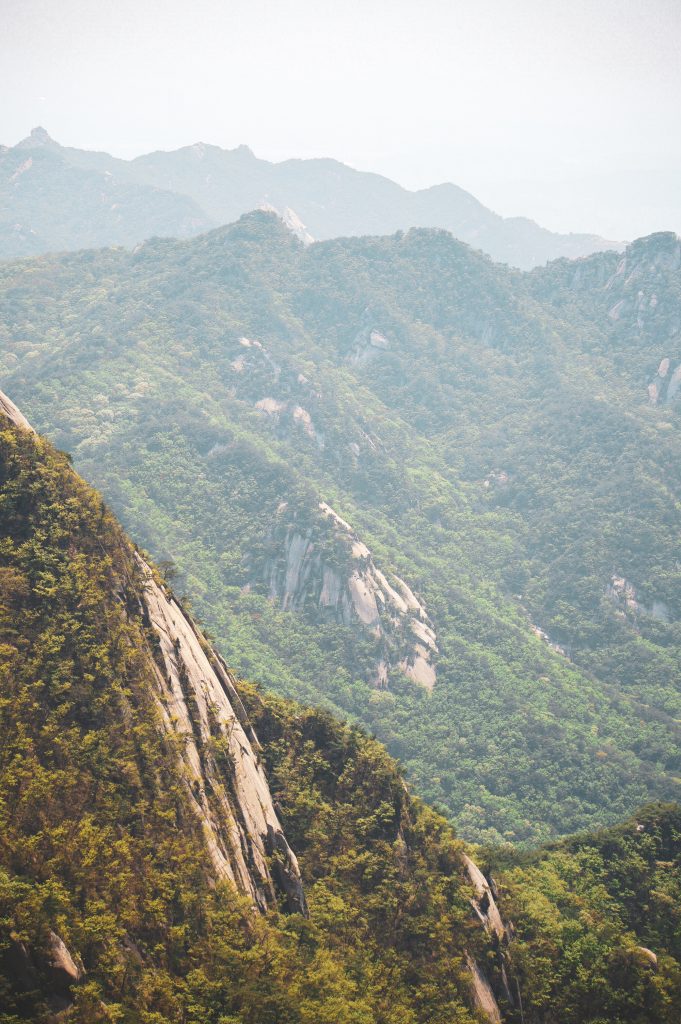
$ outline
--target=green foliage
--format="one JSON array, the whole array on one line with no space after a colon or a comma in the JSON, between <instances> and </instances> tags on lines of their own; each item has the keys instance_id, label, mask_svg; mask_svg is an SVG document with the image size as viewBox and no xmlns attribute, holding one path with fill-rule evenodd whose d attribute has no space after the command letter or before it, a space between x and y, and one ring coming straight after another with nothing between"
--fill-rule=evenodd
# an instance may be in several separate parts
<instances>
[{"instance_id":1,"label":"green foliage","mask_svg":"<svg viewBox=\"0 0 681 1024\"><path fill-rule=\"evenodd\" d=\"M87 971L68 1016L76 1023L291 1024L414 1024L434 1020L470 1024L462 947L472 931L458 857L460 847L443 822L411 802L393 763L377 743L319 713L251 699L270 748L268 756L286 824L300 841L311 919L259 914L227 884L216 886L209 876L209 859L171 748L166 748L154 699L153 653L142 619L132 548L98 496L75 476L66 458L37 437L8 427L0 433L0 798L0 1022L47 1021L59 1006L51 987L47 948L50 931L57 931ZM26 984L15 963L27 949L32 971Z\"/></svg>"},{"instance_id":2,"label":"green foliage","mask_svg":"<svg viewBox=\"0 0 681 1024\"><path fill-rule=\"evenodd\" d=\"M67 1020L85 1024L474 1024L465 956L474 956L501 991L498 955L470 911L471 888L462 880L462 845L444 819L410 796L397 767L381 745L358 728L240 683L240 694L261 741L264 764L287 836L298 854L310 908L310 919L276 911L261 916L228 884L215 884L172 748L167 748L156 710L152 643L140 611L140 587L131 546L99 497L72 472L68 459L39 438L8 426L0 432L0 846L0 1024L49 1024L62 1007L47 960L50 932L58 932L86 974L72 990ZM515 933L504 953L514 1004L502 1004L508 1024L674 1024L681 1009L681 810L655 805L621 828L572 840L535 854L490 850L501 884L501 910Z\"/></svg>"},{"instance_id":3,"label":"green foliage","mask_svg":"<svg viewBox=\"0 0 681 1024\"><path fill-rule=\"evenodd\" d=\"M528 1019L560 1020L562 1024L585 1024L658 1021L673 1024L678 1020L681 991L681 874L681 813L678 806L649 806L624 826L568 841L545 852L534 854L502 869L502 905L515 924L515 938L509 955L521 990Z\"/></svg>"},{"instance_id":4,"label":"green foliage","mask_svg":"<svg viewBox=\"0 0 681 1024\"><path fill-rule=\"evenodd\" d=\"M529 844L619 820L650 798L675 799L679 791L681 611L677 541L681 527L678 415L673 406L649 406L646 386L662 356L677 357L673 329L679 315L678 271L668 236L636 243L627 254L628 272L614 276L619 258L608 253L524 275L496 265L440 231L415 231L389 238L344 239L303 248L274 218L260 212L192 242L150 241L131 254L111 250L5 265L0 271L3 386L93 481L140 543L178 567L178 582L235 670L276 692L341 713L375 733L402 762L420 795L443 810L469 840ZM377 647L367 633L318 613L293 614L271 599L266 570L278 508L287 501L291 520L312 527L317 500L326 500L355 527L383 571L396 571L423 599L439 635L438 681L430 697L394 669L386 693L369 685ZM633 583L638 605L630 607L610 592L613 576ZM256 407L265 397L282 404L269 414ZM371 331L379 331L388 347L372 345ZM308 411L313 432L293 412Z\"/></svg>"}]
</instances>

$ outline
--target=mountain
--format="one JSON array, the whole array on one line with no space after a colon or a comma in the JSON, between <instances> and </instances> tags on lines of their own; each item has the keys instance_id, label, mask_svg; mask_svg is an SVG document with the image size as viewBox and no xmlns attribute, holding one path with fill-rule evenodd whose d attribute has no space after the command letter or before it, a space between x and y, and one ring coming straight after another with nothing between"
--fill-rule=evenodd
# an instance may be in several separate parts
<instances>
[{"instance_id":1,"label":"mountain","mask_svg":"<svg viewBox=\"0 0 681 1024\"><path fill-rule=\"evenodd\" d=\"M132 246L141 239L159 234L183 237L207 229L212 223L191 199L150 186L137 183L109 168L107 160L98 166L96 160L92 166L72 160L71 151L57 146L42 129L36 129L29 138L13 147L0 149L0 258L28 256L52 250L68 250L110 245Z\"/></svg>"},{"instance_id":2,"label":"mountain","mask_svg":"<svg viewBox=\"0 0 681 1024\"><path fill-rule=\"evenodd\" d=\"M66 458L31 432L26 421L2 395L0 446L0 584L1 590L0 705L3 741L0 757L0 1020L62 1020L315 1021L431 1020L446 1012L453 1021L469 1021L481 970L468 967L486 946L485 934L466 910L466 859L444 823L411 801L393 765L373 742L322 715L248 695L269 753L261 748L233 677L160 578L123 534L98 496L76 477ZM301 869L283 831L280 815L301 853Z\"/></svg>"},{"instance_id":3,"label":"mountain","mask_svg":"<svg viewBox=\"0 0 681 1024\"><path fill-rule=\"evenodd\" d=\"M357 171L337 161L324 159L271 162L257 158L245 145L228 151L201 143L170 152L154 152L127 162L105 154L58 146L42 128L36 128L27 139L0 152L0 257L9 258L56 250L116 245L131 246L154 235L186 237L235 220L244 213L263 206L277 210L307 240L350 235L386 234L415 227L440 227L498 260L526 269L560 257L573 258L620 245L594 235L553 233L524 217L503 218L489 210L463 189L448 183L412 193L381 175Z\"/></svg>"},{"instance_id":4,"label":"mountain","mask_svg":"<svg viewBox=\"0 0 681 1024\"><path fill-rule=\"evenodd\" d=\"M609 252L523 274L493 263L444 232L419 230L384 238L347 239L304 246L271 214L260 212L194 240L149 242L134 251L106 250L6 264L0 268L1 378L38 426L73 455L77 467L100 488L127 528L162 562L174 561L179 581L231 666L272 690L352 718L374 732L402 762L415 789L454 821L466 840L527 845L620 821L650 799L675 800L679 794L680 532L678 407L673 396L652 402L648 387L667 358L670 381L679 362L679 240L672 234L638 240L621 257Z\"/></svg>"},{"instance_id":5,"label":"mountain","mask_svg":"<svg viewBox=\"0 0 681 1024\"><path fill-rule=\"evenodd\" d=\"M235 678L145 556L133 547L99 497L73 471L66 456L36 435L16 406L0 392L0 824L0 1019L4 1024L125 1021L254 1024L267 1021L295 1024L419 1024L433 1021L543 1024L550 1019L572 1024L673 1024L681 1007L679 903L681 814L677 806L649 806L622 827L519 858L505 853L496 882L437 815L410 797L396 767L376 742L327 715L266 696Z\"/></svg>"},{"instance_id":6,"label":"mountain","mask_svg":"<svg viewBox=\"0 0 681 1024\"><path fill-rule=\"evenodd\" d=\"M136 179L191 196L219 224L228 223L266 201L278 209L294 208L315 240L351 235L381 235L416 227L437 227L451 231L456 237L488 253L496 260L527 268L561 256L576 257L617 245L592 235L562 235L545 230L526 217L503 218L489 210L469 193L453 184L444 184L411 193L383 176L357 171L337 161L328 159L288 160L278 164L258 159L245 145L230 151L200 143L171 152L158 152L139 157L131 162Z\"/></svg>"}]
</instances>

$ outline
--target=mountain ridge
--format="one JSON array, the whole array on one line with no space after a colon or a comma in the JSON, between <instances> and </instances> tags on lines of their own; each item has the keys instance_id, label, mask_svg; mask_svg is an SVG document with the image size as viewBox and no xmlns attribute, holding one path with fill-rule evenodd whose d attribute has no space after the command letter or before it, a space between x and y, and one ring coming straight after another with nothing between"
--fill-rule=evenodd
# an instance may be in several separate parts
<instances>
[{"instance_id":1,"label":"mountain ridge","mask_svg":"<svg viewBox=\"0 0 681 1024\"><path fill-rule=\"evenodd\" d=\"M230 223L248 211L267 203L279 211L292 210L310 236L321 240L344 235L381 235L420 226L444 228L491 255L494 259L528 268L562 256L574 257L619 245L593 235L553 233L524 217L502 218L457 185L446 183L411 192L382 175L356 170L332 158L296 159L275 162L259 159L246 145L229 150L199 142L173 151L157 151L128 160L58 145L43 128L35 128L27 138L0 153L0 255L7 259L54 249L137 243L154 234L191 236L222 223ZM60 220L45 199L67 210L70 222ZM74 191L79 193L81 208L73 207ZM37 179L33 195L30 189L31 179ZM24 166L35 157L36 167Z\"/></svg>"},{"instance_id":2,"label":"mountain ridge","mask_svg":"<svg viewBox=\"0 0 681 1024\"><path fill-rule=\"evenodd\" d=\"M649 321L627 307L618 321L611 318L619 257L611 253L524 274L497 265L441 230L418 229L386 238L356 238L301 245L273 215L260 212L194 240L147 242L137 250L49 258L0 268L3 333L2 376L34 418L100 487L126 524L158 558L176 560L183 584L237 671L284 693L364 722L402 760L417 791L449 814L467 839L528 844L623 817L648 798L673 799L678 791L678 580L675 550L677 467L676 405L650 405L647 388L663 357L674 355L673 337L661 347L656 324L674 324L679 273L654 257L664 238L629 250L643 277L629 288L658 296ZM340 597L356 572L373 590L377 573L401 580L421 602L417 628L437 646L427 657L437 677L430 694L404 674L419 654L408 615L396 621L389 601L377 635ZM359 558L323 524L320 501L333 509L370 553ZM306 579L287 586L286 573L300 562L286 547L294 534L306 539ZM331 578L342 584L332 601Z\"/></svg>"}]
</instances>

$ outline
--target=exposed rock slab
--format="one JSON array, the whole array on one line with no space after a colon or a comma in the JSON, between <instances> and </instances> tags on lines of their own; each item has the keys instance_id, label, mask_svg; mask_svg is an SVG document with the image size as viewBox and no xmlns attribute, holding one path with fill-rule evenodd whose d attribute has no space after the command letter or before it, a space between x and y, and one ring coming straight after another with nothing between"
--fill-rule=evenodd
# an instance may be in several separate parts
<instances>
[{"instance_id":1,"label":"exposed rock slab","mask_svg":"<svg viewBox=\"0 0 681 1024\"><path fill-rule=\"evenodd\" d=\"M475 1007L486 1019L491 1024L502 1024L502 1016L497 1002L486 975L474 959L467 955L466 960L471 978L472 995Z\"/></svg>"},{"instance_id":2,"label":"exposed rock slab","mask_svg":"<svg viewBox=\"0 0 681 1024\"><path fill-rule=\"evenodd\" d=\"M376 663L370 674L371 681L381 688L388 684L390 668L399 668L420 685L431 691L436 682L436 657L439 652L435 630L423 604L404 581L394 574L381 571L374 562L372 553L347 521L325 502L319 502L317 519L307 520L303 529L285 502L279 509L269 537L270 552L265 558L260 570L268 588L270 598L279 603L282 609L302 613L322 621L330 619L347 626L355 626L377 641Z\"/></svg>"},{"instance_id":3,"label":"exposed rock slab","mask_svg":"<svg viewBox=\"0 0 681 1024\"><path fill-rule=\"evenodd\" d=\"M475 912L487 931L497 937L501 941L506 937L506 930L495 900L490 884L484 874L471 858L464 854L463 860L467 875L477 894L477 898L473 902Z\"/></svg>"},{"instance_id":4,"label":"exposed rock slab","mask_svg":"<svg viewBox=\"0 0 681 1024\"><path fill-rule=\"evenodd\" d=\"M621 616L633 622L637 621L638 615L647 615L660 622L666 623L670 622L670 609L666 603L658 599L652 601L651 605L647 606L640 600L637 589L631 581L624 577L613 575L606 589L606 595Z\"/></svg>"},{"instance_id":5,"label":"exposed rock slab","mask_svg":"<svg viewBox=\"0 0 681 1024\"><path fill-rule=\"evenodd\" d=\"M84 975L82 968L78 966L66 945L59 935L51 930L48 937L48 966L55 979L58 979L63 986L67 987L81 980Z\"/></svg>"},{"instance_id":6,"label":"exposed rock slab","mask_svg":"<svg viewBox=\"0 0 681 1024\"><path fill-rule=\"evenodd\" d=\"M147 563L137 554L137 562L142 573L144 612L158 643L157 669L159 706L165 732L176 741L177 756L182 762L190 803L204 827L205 840L216 877L229 879L263 910L275 902L275 881L286 894L289 909L306 913L306 904L296 857L287 842L275 811L268 784L257 754L258 744L229 674L221 660L203 644L196 629L175 600L157 583Z\"/></svg>"},{"instance_id":7,"label":"exposed rock slab","mask_svg":"<svg viewBox=\"0 0 681 1024\"><path fill-rule=\"evenodd\" d=\"M1 390L0 393L0 412L10 420L16 426L28 431L35 433L34 429L17 407Z\"/></svg>"}]
</instances>

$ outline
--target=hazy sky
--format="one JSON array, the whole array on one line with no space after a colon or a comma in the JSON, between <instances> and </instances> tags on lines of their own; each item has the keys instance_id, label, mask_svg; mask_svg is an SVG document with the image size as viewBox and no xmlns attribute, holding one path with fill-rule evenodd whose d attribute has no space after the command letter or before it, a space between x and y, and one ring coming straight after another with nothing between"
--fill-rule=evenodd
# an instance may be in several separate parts
<instances>
[{"instance_id":1,"label":"hazy sky","mask_svg":"<svg viewBox=\"0 0 681 1024\"><path fill-rule=\"evenodd\" d=\"M105 149L123 157L203 141L231 148L245 142L261 157L332 156L359 168L381 172L411 188L452 180L504 215L526 214L557 230L593 230L612 238L629 238L657 229L681 230L681 0L317 0L9 0L0 0L0 142L12 145L40 123L62 144Z\"/></svg>"}]
</instances>

